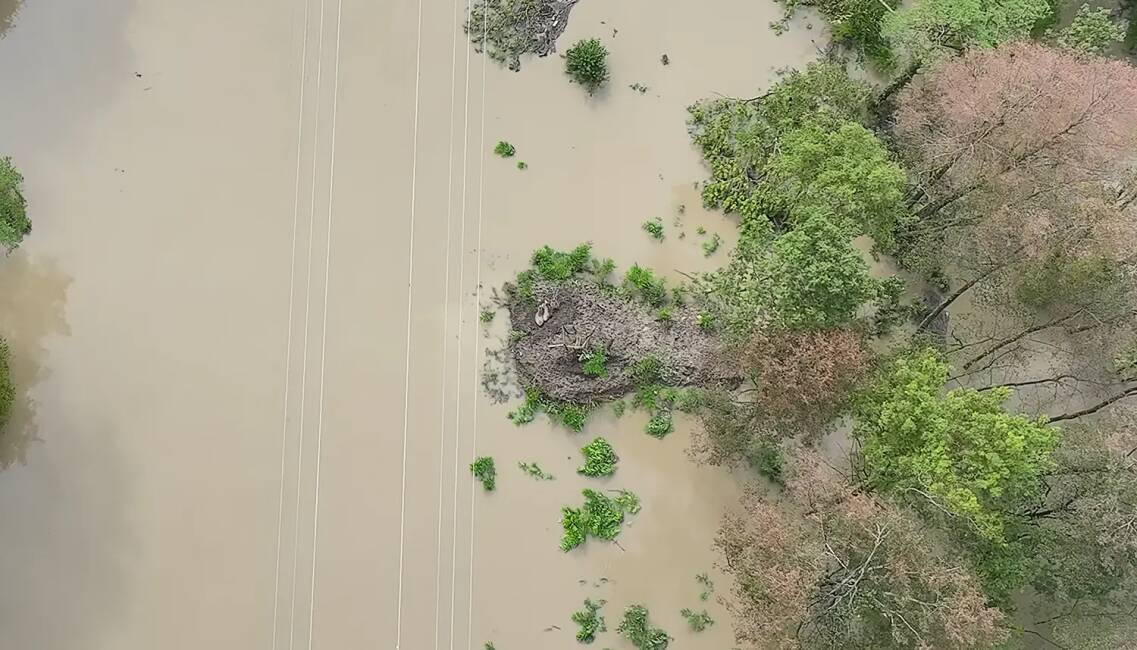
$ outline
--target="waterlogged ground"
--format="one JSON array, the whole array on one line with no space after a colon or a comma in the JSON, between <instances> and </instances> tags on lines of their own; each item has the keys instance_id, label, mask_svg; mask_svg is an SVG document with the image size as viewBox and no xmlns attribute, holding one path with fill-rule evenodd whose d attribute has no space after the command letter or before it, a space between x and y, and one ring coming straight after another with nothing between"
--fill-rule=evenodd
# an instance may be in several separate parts
<instances>
[{"instance_id":1,"label":"waterlogged ground","mask_svg":"<svg viewBox=\"0 0 1137 650\"><path fill-rule=\"evenodd\" d=\"M561 44L596 35L611 49L612 83L593 99L565 80L557 57L525 61L520 74L481 64L458 29L465 5L426 1L408 0L105 1L35 1L23 6L0 41L0 84L0 150L21 165L35 229L25 248L0 262L0 332L11 342L21 392L15 419L0 448L9 467L0 473L1 626L7 647L57 649L388 647L476 647L490 639L500 648L575 648L569 616L586 597L605 598L610 629L626 604L640 601L683 648L730 648L730 625L720 603L699 601L695 574L708 572L722 594L730 585L713 567L712 537L723 509L735 503L738 486L729 474L688 461L686 420L663 442L643 435L644 414L597 415L580 435L553 428L542 418L520 429L479 388L480 358L507 334L503 311L487 329L478 324L476 301L522 268L534 247L592 241L598 255L653 267L670 278L720 265L735 238L732 221L701 209L695 184L705 175L683 127L688 103L709 95L754 96L783 68L814 58L822 33L800 26L777 38L765 26L780 14L772 0L713 0L707 3L581 0ZM600 485L632 489L644 502L615 545L592 542L568 555L558 550L560 507L579 503L578 449L594 435L606 435L622 458L616 476ZM472 488L465 465L475 450L498 459L498 491L488 496ZM678 613L682 607L708 609L718 624L694 637ZM537 461L558 479L537 483L515 468L519 461ZM704 258L698 226L724 238L718 254ZM655 216L664 220L665 242L654 243L639 226ZM514 160L485 155L502 138L517 146ZM597 647L628 648L610 631ZM14 13L0 0L0 23Z\"/></svg>"}]
</instances>

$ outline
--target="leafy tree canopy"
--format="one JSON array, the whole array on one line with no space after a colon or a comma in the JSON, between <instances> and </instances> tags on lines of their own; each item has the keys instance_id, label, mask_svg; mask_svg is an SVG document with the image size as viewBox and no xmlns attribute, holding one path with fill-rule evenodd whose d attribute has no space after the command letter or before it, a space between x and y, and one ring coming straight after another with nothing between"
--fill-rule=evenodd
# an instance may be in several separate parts
<instances>
[{"instance_id":1,"label":"leafy tree canopy","mask_svg":"<svg viewBox=\"0 0 1137 650\"><path fill-rule=\"evenodd\" d=\"M1037 24L1051 16L1053 9L1049 0L921 0L885 17L882 26L882 33L898 52L915 61L924 61L937 58L945 53L957 53L971 47L993 47L1004 42L1028 37Z\"/></svg>"},{"instance_id":2,"label":"leafy tree canopy","mask_svg":"<svg viewBox=\"0 0 1137 650\"><path fill-rule=\"evenodd\" d=\"M897 359L857 406L854 434L862 444L865 471L871 484L884 492L916 495L953 517L964 518L982 538L1002 540L1006 512L1039 486L1040 476L1052 466L1051 455L1058 441L1059 432L1044 421L1005 412L1003 405L1011 390L1002 388L981 392L970 389L944 391L949 367L932 352L926 350Z\"/></svg>"}]
</instances>

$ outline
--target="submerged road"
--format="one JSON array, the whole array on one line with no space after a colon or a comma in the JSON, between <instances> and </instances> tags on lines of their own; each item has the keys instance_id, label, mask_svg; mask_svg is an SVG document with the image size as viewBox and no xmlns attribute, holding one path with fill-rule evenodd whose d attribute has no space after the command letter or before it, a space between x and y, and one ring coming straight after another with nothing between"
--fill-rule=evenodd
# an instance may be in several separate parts
<instances>
[{"instance_id":1,"label":"submerged road","mask_svg":"<svg viewBox=\"0 0 1137 650\"><path fill-rule=\"evenodd\" d=\"M17 378L32 389L17 423L21 441L4 450L14 465L0 476L0 565L7 586L0 596L1 647L44 650L84 648L240 648L469 647L473 427L483 151L484 65L462 34L465 2L309 0L81 2L77 0L24 5L0 43L6 100L0 110L2 152L20 161L36 229L25 248L0 264L5 290L4 334L15 348Z\"/></svg>"}]
</instances>

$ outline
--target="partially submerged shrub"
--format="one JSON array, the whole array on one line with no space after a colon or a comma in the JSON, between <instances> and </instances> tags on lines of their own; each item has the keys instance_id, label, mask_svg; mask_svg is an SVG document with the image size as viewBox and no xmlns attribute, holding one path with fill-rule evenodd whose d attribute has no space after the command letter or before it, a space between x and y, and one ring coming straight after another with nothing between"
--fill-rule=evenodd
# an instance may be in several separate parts
<instances>
[{"instance_id":1,"label":"partially submerged shrub","mask_svg":"<svg viewBox=\"0 0 1137 650\"><path fill-rule=\"evenodd\" d=\"M607 64L607 49L595 38L580 40L567 50L565 57L566 61L566 72L573 81L582 85L592 94L608 80L609 74Z\"/></svg>"},{"instance_id":2,"label":"partially submerged shrub","mask_svg":"<svg viewBox=\"0 0 1137 650\"><path fill-rule=\"evenodd\" d=\"M483 457L479 457L469 466L475 478L480 481L486 491L493 491L496 486L496 470L493 458L487 456Z\"/></svg>"},{"instance_id":3,"label":"partially submerged shrub","mask_svg":"<svg viewBox=\"0 0 1137 650\"><path fill-rule=\"evenodd\" d=\"M617 463L619 459L609 442L602 437L598 437L580 449L585 458L585 464L577 470L580 474L591 477L600 477L612 475L615 471Z\"/></svg>"}]
</instances>

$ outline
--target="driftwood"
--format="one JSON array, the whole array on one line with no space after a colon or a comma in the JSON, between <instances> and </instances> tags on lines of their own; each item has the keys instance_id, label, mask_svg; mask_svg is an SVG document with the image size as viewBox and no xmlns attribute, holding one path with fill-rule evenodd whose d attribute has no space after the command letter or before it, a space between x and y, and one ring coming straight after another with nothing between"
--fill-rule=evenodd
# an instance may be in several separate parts
<instances>
[{"instance_id":1,"label":"driftwood","mask_svg":"<svg viewBox=\"0 0 1137 650\"><path fill-rule=\"evenodd\" d=\"M520 70L520 57L524 54L533 54L542 57L556 51L556 41L567 28L569 13L579 0L488 0L472 5L470 17L464 27L477 51L486 53L494 60L504 64L514 71Z\"/></svg>"}]
</instances>

